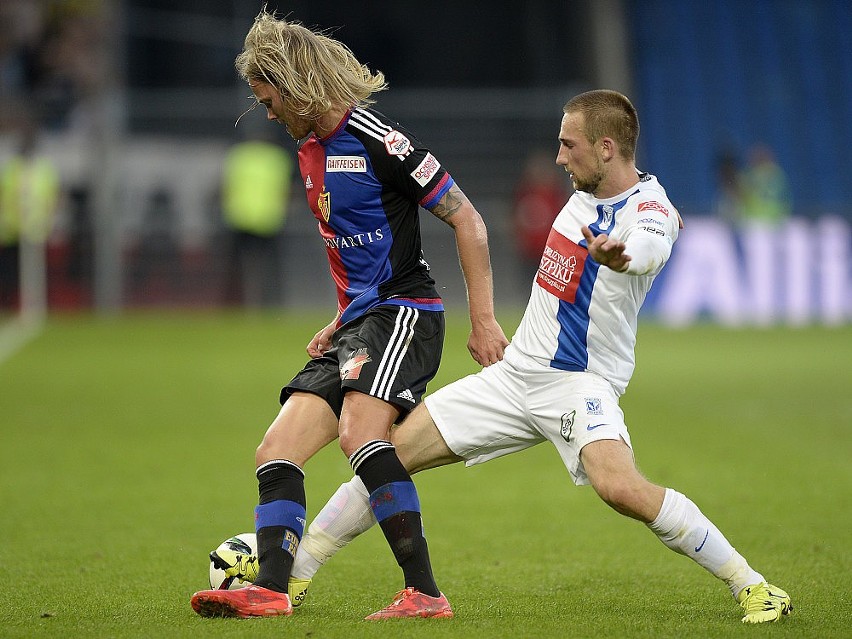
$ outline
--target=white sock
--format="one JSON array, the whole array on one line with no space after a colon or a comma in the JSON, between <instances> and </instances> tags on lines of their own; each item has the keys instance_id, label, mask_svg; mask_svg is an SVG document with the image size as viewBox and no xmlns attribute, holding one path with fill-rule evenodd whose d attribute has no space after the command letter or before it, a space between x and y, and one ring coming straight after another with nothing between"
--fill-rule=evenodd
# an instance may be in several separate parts
<instances>
[{"instance_id":1,"label":"white sock","mask_svg":"<svg viewBox=\"0 0 852 639\"><path fill-rule=\"evenodd\" d=\"M664 501L659 514L648 526L660 539L669 548L692 559L715 576L727 584L735 598L742 588L765 581L763 576L753 570L711 521L707 519L694 503L685 496L671 489L666 489Z\"/></svg>"},{"instance_id":2,"label":"white sock","mask_svg":"<svg viewBox=\"0 0 852 639\"><path fill-rule=\"evenodd\" d=\"M293 577L301 579L311 579L320 567L338 551L359 535L374 525L376 520L370 505L369 494L361 479L356 475L348 482L341 485L310 524L299 545L291 573Z\"/></svg>"}]
</instances>

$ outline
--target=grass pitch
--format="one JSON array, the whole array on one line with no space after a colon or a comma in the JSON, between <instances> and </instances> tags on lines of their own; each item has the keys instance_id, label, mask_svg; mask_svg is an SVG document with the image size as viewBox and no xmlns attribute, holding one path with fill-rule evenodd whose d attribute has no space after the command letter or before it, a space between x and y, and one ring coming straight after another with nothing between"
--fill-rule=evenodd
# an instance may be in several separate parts
<instances>
[{"instance_id":1,"label":"grass pitch","mask_svg":"<svg viewBox=\"0 0 852 639\"><path fill-rule=\"evenodd\" d=\"M0 637L429 637L852 637L850 533L852 499L852 395L852 327L733 331L709 326L677 331L646 324L640 326L637 372L622 402L641 469L654 480L688 494L756 568L793 595L795 613L770 627L744 627L727 589L692 562L669 551L641 525L613 513L587 488L575 488L556 454L546 445L469 470L457 465L416 475L436 577L456 610L456 619L369 623L361 618L388 603L402 578L377 528L343 551L317 575L306 604L290 618L243 620L203 619L191 612L188 596L207 585L207 553L229 535L251 530L256 494L252 452L278 409L277 390L305 363L304 345L328 318L324 315L132 315L116 319L73 317L52 319L43 334L0 365L0 531L3 541L3 577L0 581ZM309 518L350 472L342 454L332 445L306 466ZM432 389L477 369L465 350L466 324L462 317L450 317L444 362ZM510 330L519 316L506 313L501 318Z\"/></svg>"}]
</instances>

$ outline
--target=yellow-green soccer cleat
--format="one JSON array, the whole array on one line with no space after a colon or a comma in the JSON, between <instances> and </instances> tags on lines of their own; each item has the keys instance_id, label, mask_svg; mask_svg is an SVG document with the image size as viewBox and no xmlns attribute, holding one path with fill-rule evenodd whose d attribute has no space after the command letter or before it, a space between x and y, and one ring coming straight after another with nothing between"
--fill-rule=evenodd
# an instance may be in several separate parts
<instances>
[{"instance_id":1,"label":"yellow-green soccer cleat","mask_svg":"<svg viewBox=\"0 0 852 639\"><path fill-rule=\"evenodd\" d=\"M304 601L306 597L308 589L311 583L311 579L300 579L290 576L288 584L288 593L293 607L299 607Z\"/></svg>"},{"instance_id":2,"label":"yellow-green soccer cleat","mask_svg":"<svg viewBox=\"0 0 852 639\"><path fill-rule=\"evenodd\" d=\"M234 589L244 587L256 579L259 567L254 533L246 533L232 537L225 541L210 553L210 586L214 589Z\"/></svg>"},{"instance_id":3,"label":"yellow-green soccer cleat","mask_svg":"<svg viewBox=\"0 0 852 639\"><path fill-rule=\"evenodd\" d=\"M786 592L770 584L764 582L746 587L737 595L737 600L746 614L742 618L742 623L761 623L778 621L782 616L790 613L793 609L790 597Z\"/></svg>"}]
</instances>

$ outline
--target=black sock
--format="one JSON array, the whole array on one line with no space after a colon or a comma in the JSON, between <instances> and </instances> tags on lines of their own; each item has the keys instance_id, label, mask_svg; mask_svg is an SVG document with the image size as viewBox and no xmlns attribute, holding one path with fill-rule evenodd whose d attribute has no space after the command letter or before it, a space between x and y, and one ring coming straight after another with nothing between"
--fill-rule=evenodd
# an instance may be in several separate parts
<instances>
[{"instance_id":1,"label":"black sock","mask_svg":"<svg viewBox=\"0 0 852 639\"><path fill-rule=\"evenodd\" d=\"M419 501L415 487L409 475L399 460L391 443L377 440L367 443L351 456L350 462L370 493L371 506L399 565L403 569L406 587L412 587L425 594L436 597L440 594L433 576L426 542L423 532Z\"/></svg>"},{"instance_id":2,"label":"black sock","mask_svg":"<svg viewBox=\"0 0 852 639\"><path fill-rule=\"evenodd\" d=\"M306 502L303 471L296 465L286 460L274 460L260 466L257 470L259 486L259 504L255 512L258 551L259 569L255 584L275 591L287 593L288 583L296 551L304 530L306 514Z\"/></svg>"}]
</instances>

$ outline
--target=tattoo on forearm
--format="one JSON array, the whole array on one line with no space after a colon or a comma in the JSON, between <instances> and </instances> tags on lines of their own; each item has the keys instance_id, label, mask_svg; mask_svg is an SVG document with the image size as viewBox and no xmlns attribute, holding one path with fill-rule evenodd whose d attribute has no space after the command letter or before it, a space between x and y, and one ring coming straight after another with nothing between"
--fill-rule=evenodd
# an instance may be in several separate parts
<instances>
[{"instance_id":1,"label":"tattoo on forearm","mask_svg":"<svg viewBox=\"0 0 852 639\"><path fill-rule=\"evenodd\" d=\"M463 193L454 185L439 202L435 207L431 209L431 213L443 221L447 222L461 207L466 199Z\"/></svg>"}]
</instances>

